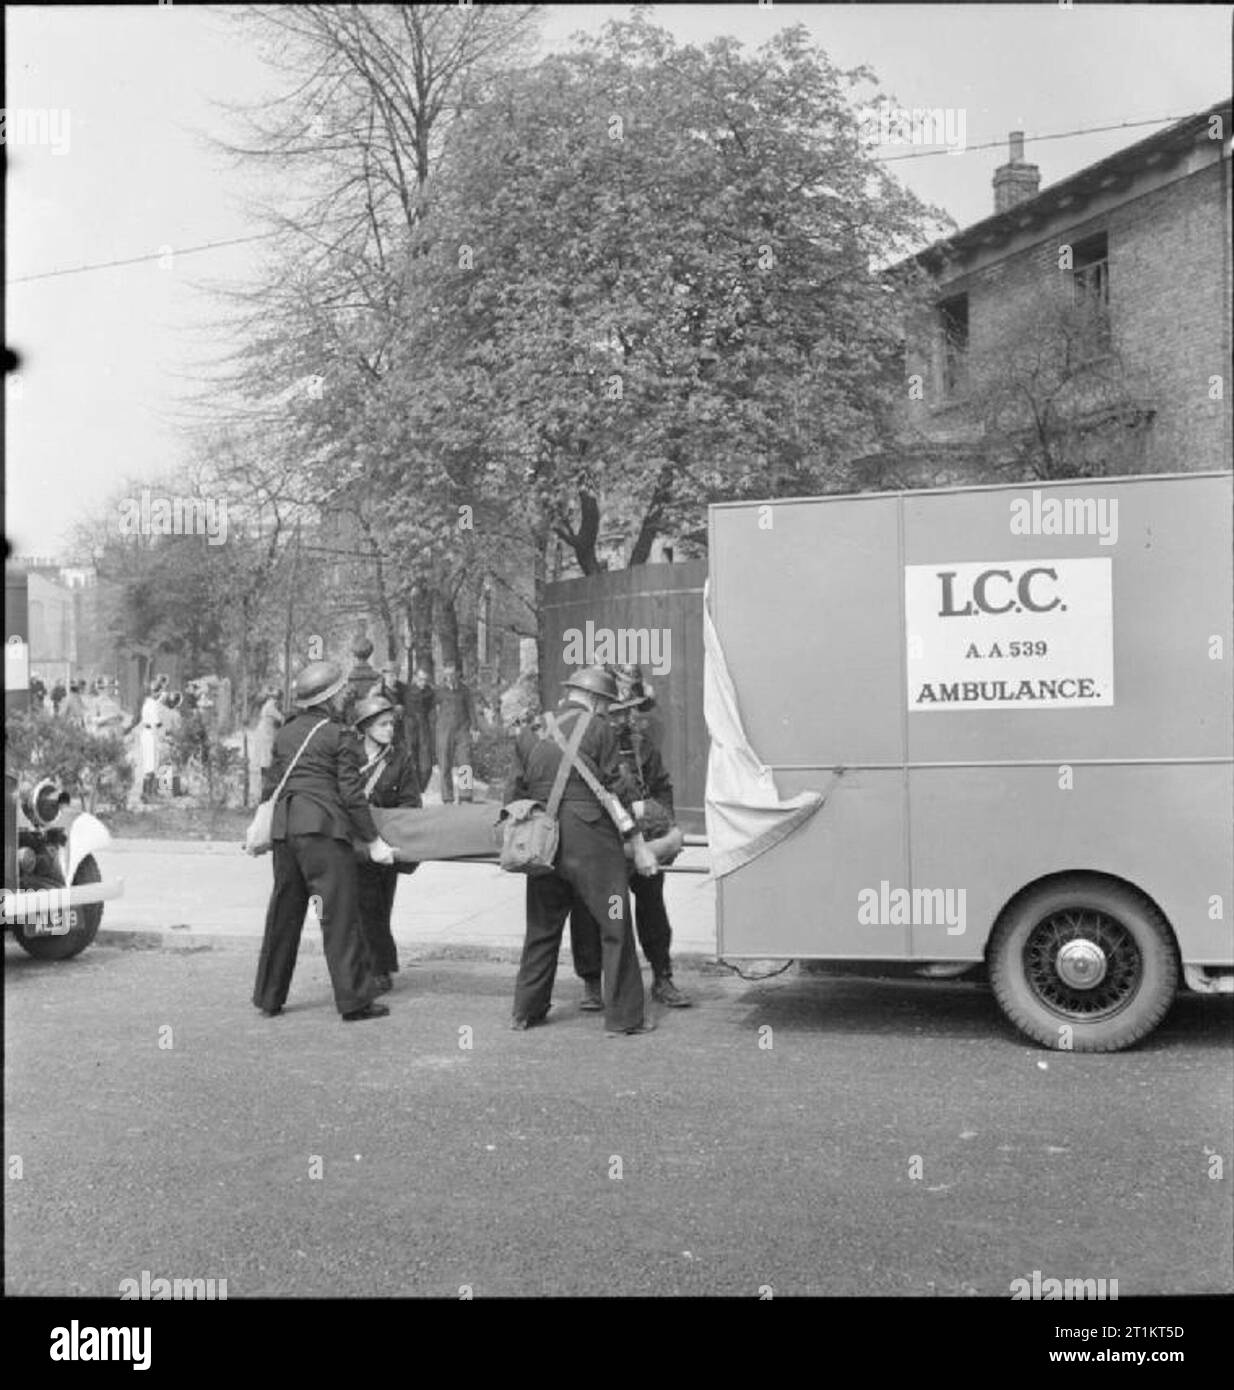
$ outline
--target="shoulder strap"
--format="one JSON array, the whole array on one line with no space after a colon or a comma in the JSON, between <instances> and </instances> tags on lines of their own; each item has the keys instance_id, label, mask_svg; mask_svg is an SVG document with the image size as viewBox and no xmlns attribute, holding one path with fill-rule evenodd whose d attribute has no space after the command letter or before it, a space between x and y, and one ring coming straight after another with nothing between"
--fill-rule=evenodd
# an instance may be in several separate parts
<instances>
[{"instance_id":1,"label":"shoulder strap","mask_svg":"<svg viewBox=\"0 0 1234 1390\"><path fill-rule=\"evenodd\" d=\"M308 744L319 729L329 722L328 718L319 722L309 733L302 742L280 781L272 799L277 803L287 781Z\"/></svg>"},{"instance_id":2,"label":"shoulder strap","mask_svg":"<svg viewBox=\"0 0 1234 1390\"><path fill-rule=\"evenodd\" d=\"M572 766L580 767L574 758L591 718L591 711L582 708L568 743L560 732L555 720L549 717L550 726L554 737L565 752L560 760L547 807L548 814L553 817L557 816L565 785Z\"/></svg>"},{"instance_id":3,"label":"shoulder strap","mask_svg":"<svg viewBox=\"0 0 1234 1390\"><path fill-rule=\"evenodd\" d=\"M624 827L622 821L623 809L615 797L605 789L587 766L574 756L578 745L572 741L572 745L567 748L565 741L555 723L550 726L553 738L566 750L562 762L572 764L607 812L620 832L624 833L631 823L627 817Z\"/></svg>"},{"instance_id":4,"label":"shoulder strap","mask_svg":"<svg viewBox=\"0 0 1234 1390\"><path fill-rule=\"evenodd\" d=\"M377 784L392 759L391 746L387 745L385 749L363 770L370 773L364 789L366 799L370 799Z\"/></svg>"}]
</instances>

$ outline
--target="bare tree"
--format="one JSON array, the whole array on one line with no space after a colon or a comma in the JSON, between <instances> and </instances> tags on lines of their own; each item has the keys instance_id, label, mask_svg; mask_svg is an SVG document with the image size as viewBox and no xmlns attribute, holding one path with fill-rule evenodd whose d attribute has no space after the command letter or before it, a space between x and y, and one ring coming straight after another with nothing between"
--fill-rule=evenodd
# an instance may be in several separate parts
<instances>
[{"instance_id":1,"label":"bare tree","mask_svg":"<svg viewBox=\"0 0 1234 1390\"><path fill-rule=\"evenodd\" d=\"M279 5L232 12L270 64L287 78L285 92L260 106L224 107L244 129L238 140L216 143L261 180L252 211L275 231L267 276L257 289L231 292L232 331L243 344L226 364L230 388L221 410L266 428L265 450L298 477L297 492L354 521L356 546L371 558L372 596L393 642L399 640L396 614L415 586L437 582L420 549L401 554L381 523L376 459L384 450L372 427L384 381L404 342L432 177L447 156L449 131L457 114L485 94L496 73L527 58L538 20L538 6L348 5Z\"/></svg>"},{"instance_id":2,"label":"bare tree","mask_svg":"<svg viewBox=\"0 0 1234 1390\"><path fill-rule=\"evenodd\" d=\"M1091 295L1075 293L1069 280L1056 289L1040 294L1007 320L995 342L969 364L969 395L974 415L984 429L983 445L991 456L1019 475L1043 479L1094 476L1130 470L1143 446L1145 428L1154 414L1140 394L1119 350L1104 301Z\"/></svg>"}]
</instances>

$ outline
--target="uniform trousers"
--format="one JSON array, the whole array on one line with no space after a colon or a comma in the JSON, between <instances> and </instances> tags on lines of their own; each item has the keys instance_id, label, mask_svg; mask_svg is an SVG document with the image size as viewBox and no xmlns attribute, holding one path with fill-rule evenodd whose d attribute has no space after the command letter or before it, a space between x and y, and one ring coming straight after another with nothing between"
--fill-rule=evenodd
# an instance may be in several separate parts
<instances>
[{"instance_id":1,"label":"uniform trousers","mask_svg":"<svg viewBox=\"0 0 1234 1390\"><path fill-rule=\"evenodd\" d=\"M357 880L354 853L351 844L325 835L292 835L273 844L274 885L268 908L253 997L255 1006L269 1011L284 1006L290 987L305 917L311 898L319 897L324 952L339 1013L355 1012L376 996L358 923Z\"/></svg>"},{"instance_id":2,"label":"uniform trousers","mask_svg":"<svg viewBox=\"0 0 1234 1390\"><path fill-rule=\"evenodd\" d=\"M620 836L607 818L592 821L585 818L593 809L597 816L604 816L597 805L578 815L567 800L560 805L560 846L553 873L528 875L526 887L526 936L516 985L514 1016L534 1019L548 1011L565 922L572 909L584 906L598 926L606 1027L616 1032L640 1026L644 1019L644 994L632 929L626 862Z\"/></svg>"},{"instance_id":3,"label":"uniform trousers","mask_svg":"<svg viewBox=\"0 0 1234 1390\"><path fill-rule=\"evenodd\" d=\"M396 947L391 929L392 908L399 877L397 870L390 866L370 862L357 862L357 885L361 932L368 955L371 970L377 974L392 974L399 970Z\"/></svg>"},{"instance_id":4,"label":"uniform trousers","mask_svg":"<svg viewBox=\"0 0 1234 1390\"><path fill-rule=\"evenodd\" d=\"M451 731L439 726L437 737L437 759L441 777L441 793L443 804L454 802L453 772L456 767L468 769L468 777L474 777L471 767L471 750L470 731L466 726ZM468 802L474 800L474 790L473 785L459 787L459 802Z\"/></svg>"},{"instance_id":5,"label":"uniform trousers","mask_svg":"<svg viewBox=\"0 0 1234 1390\"><path fill-rule=\"evenodd\" d=\"M633 898L635 926L638 942L656 977L671 976L671 928L664 900L665 876L662 872L651 877L630 873L629 884ZM585 906L577 906L570 915L571 948L575 972L581 979L599 978L602 968L601 935L599 926Z\"/></svg>"}]
</instances>

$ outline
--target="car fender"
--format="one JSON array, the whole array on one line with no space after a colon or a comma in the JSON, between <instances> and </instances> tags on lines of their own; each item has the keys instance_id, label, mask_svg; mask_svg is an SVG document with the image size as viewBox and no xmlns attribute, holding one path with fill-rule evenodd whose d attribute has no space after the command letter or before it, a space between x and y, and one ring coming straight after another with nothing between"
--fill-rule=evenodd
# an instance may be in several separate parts
<instances>
[{"instance_id":1,"label":"car fender","mask_svg":"<svg viewBox=\"0 0 1234 1390\"><path fill-rule=\"evenodd\" d=\"M63 860L65 883L72 884L75 873L83 859L110 844L111 838L109 831L96 817L86 812L81 812L76 815L67 829L67 843Z\"/></svg>"}]
</instances>

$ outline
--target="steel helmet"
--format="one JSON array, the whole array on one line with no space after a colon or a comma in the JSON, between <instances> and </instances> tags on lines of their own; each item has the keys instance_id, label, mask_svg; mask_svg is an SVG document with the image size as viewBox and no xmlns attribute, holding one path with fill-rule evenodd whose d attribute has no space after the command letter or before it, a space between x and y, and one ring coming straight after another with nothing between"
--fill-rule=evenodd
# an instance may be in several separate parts
<instances>
[{"instance_id":1,"label":"steel helmet","mask_svg":"<svg viewBox=\"0 0 1234 1390\"><path fill-rule=\"evenodd\" d=\"M641 666L637 664L616 666L615 671L621 698L619 709L633 708L643 710L650 709L655 703L645 683Z\"/></svg>"},{"instance_id":2,"label":"steel helmet","mask_svg":"<svg viewBox=\"0 0 1234 1390\"><path fill-rule=\"evenodd\" d=\"M353 720L355 727L359 729L378 716L388 712L397 713L397 706L387 698L379 694L370 694L358 703L354 711Z\"/></svg>"},{"instance_id":3,"label":"steel helmet","mask_svg":"<svg viewBox=\"0 0 1234 1390\"><path fill-rule=\"evenodd\" d=\"M305 666L295 679L294 696L297 708L304 709L325 703L345 686L347 678L338 663L327 660L313 661Z\"/></svg>"},{"instance_id":4,"label":"steel helmet","mask_svg":"<svg viewBox=\"0 0 1234 1390\"><path fill-rule=\"evenodd\" d=\"M617 701L619 694L616 679L612 672L602 666L594 665L578 669L562 683L565 687L588 691L610 701Z\"/></svg>"}]
</instances>

